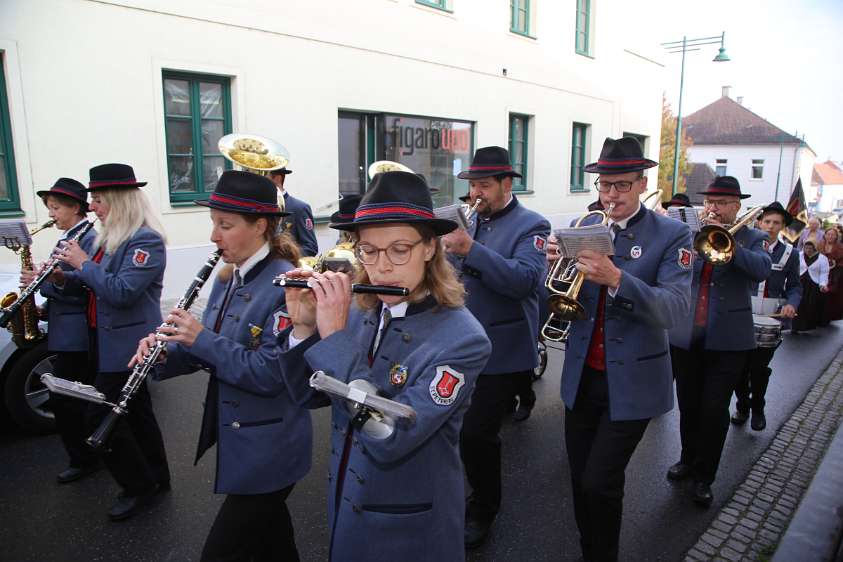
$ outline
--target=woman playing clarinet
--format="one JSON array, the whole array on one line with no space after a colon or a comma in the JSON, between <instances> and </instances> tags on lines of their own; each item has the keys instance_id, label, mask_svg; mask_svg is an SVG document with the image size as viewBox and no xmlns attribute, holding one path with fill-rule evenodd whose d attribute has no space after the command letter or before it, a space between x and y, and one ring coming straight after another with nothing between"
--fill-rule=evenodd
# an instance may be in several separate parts
<instances>
[{"instance_id":1,"label":"woman playing clarinet","mask_svg":"<svg viewBox=\"0 0 843 562\"><path fill-rule=\"evenodd\" d=\"M209 208L212 222L211 239L227 265L216 278L201 323L183 309L172 310L166 320L173 325L159 328L159 337L168 343L165 361L158 366L158 378L166 378L207 369L210 373L196 461L212 446L217 443L215 492L227 495L207 537L200 560L204 561L293 561L299 559L286 500L295 485L309 471L311 459L311 414L291 401L279 372L277 336L287 319L283 314L284 290L273 286L273 278L292 269L301 254L288 234L275 235L280 217L287 215L279 210L275 186L267 178L244 171L225 171L208 201L196 202ZM140 343L133 363L142 361L157 337L151 334Z\"/></svg>"}]
</instances>

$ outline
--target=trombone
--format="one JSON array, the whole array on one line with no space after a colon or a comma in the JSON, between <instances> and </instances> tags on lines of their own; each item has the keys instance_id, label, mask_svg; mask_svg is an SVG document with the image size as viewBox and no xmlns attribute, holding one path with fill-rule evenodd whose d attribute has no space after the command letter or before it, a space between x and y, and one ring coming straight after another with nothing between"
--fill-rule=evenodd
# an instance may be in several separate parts
<instances>
[{"instance_id":1,"label":"trombone","mask_svg":"<svg viewBox=\"0 0 843 562\"><path fill-rule=\"evenodd\" d=\"M482 199L478 197L472 206L470 206L466 203L461 205L461 209L465 217L468 226L472 226L474 222L477 210L479 206L482 202Z\"/></svg>"},{"instance_id":2,"label":"trombone","mask_svg":"<svg viewBox=\"0 0 843 562\"><path fill-rule=\"evenodd\" d=\"M693 246L703 259L713 265L724 265L729 263L734 256L736 244L735 235L740 229L754 221L763 210L763 206L759 206L750 210L741 217L739 221L727 229L719 225L709 224L702 227L699 233L695 236ZM704 219L712 220L714 213L709 213Z\"/></svg>"}]
</instances>

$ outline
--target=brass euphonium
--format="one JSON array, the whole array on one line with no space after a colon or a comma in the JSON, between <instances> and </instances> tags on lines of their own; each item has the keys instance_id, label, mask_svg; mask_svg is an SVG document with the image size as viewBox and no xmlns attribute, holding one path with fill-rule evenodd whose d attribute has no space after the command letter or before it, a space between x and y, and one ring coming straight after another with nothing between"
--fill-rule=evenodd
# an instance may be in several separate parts
<instances>
[{"instance_id":1,"label":"brass euphonium","mask_svg":"<svg viewBox=\"0 0 843 562\"><path fill-rule=\"evenodd\" d=\"M544 326L548 326L553 316L557 316L556 320L566 321L570 322L585 319L585 308L577 301L586 274L576 269L576 258L566 260L559 258L551 268L546 279L545 286L550 294L548 301L548 305L551 311L551 316ZM578 229L586 219L593 215L602 217L601 225L607 225L611 213L615 205L611 202L605 211L591 211L584 215L573 226ZM564 291L554 286L558 283L563 283L568 285ZM554 341L562 341L550 338Z\"/></svg>"},{"instance_id":2,"label":"brass euphonium","mask_svg":"<svg viewBox=\"0 0 843 562\"><path fill-rule=\"evenodd\" d=\"M244 170L263 176L268 176L270 172L284 168L289 164L290 155L287 149L275 141L261 136L245 133L235 133L222 136L218 142L218 150L226 159ZM280 208L283 212L285 208L283 196L279 195L278 202Z\"/></svg>"},{"instance_id":3,"label":"brass euphonium","mask_svg":"<svg viewBox=\"0 0 843 562\"><path fill-rule=\"evenodd\" d=\"M8 330L12 334L12 338L19 347L30 345L42 338L43 334L38 325L38 311L33 297L29 297L20 307L19 314L17 314L9 321ZM7 245L10 249L19 254L22 270L34 270L30 246L24 245L11 246ZM5 294L0 301L0 308L6 309L16 302L19 296L17 292L12 291ZM29 233L33 236L41 231L53 226L56 221L51 219Z\"/></svg>"},{"instance_id":4,"label":"brass euphonium","mask_svg":"<svg viewBox=\"0 0 843 562\"><path fill-rule=\"evenodd\" d=\"M728 228L718 225L709 224L702 227L694 239L694 248L702 257L706 261L714 265L723 265L729 263L734 256L736 244L734 236L740 229L754 221L763 210L761 205L745 213L738 222ZM712 220L714 214L709 212L707 219Z\"/></svg>"}]
</instances>

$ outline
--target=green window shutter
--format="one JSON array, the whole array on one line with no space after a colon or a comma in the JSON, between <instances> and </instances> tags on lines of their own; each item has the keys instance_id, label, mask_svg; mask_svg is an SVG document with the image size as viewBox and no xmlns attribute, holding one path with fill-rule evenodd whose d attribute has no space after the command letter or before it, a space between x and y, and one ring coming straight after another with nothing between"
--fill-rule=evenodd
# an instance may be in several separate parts
<instances>
[{"instance_id":1,"label":"green window shutter","mask_svg":"<svg viewBox=\"0 0 843 562\"><path fill-rule=\"evenodd\" d=\"M207 199L223 171L231 168L231 164L219 153L217 145L220 138L232 132L231 117L230 80L226 77L179 72L163 71L163 83L168 179L171 202L176 203Z\"/></svg>"},{"instance_id":2,"label":"green window shutter","mask_svg":"<svg viewBox=\"0 0 843 562\"><path fill-rule=\"evenodd\" d=\"M448 0L415 0L416 4L422 5L439 9L445 11L450 11L448 8Z\"/></svg>"},{"instance_id":3,"label":"green window shutter","mask_svg":"<svg viewBox=\"0 0 843 562\"><path fill-rule=\"evenodd\" d=\"M572 192L581 192L588 191L585 182L585 174L584 170L585 164L585 157L588 125L576 123L574 123L572 133L571 163L570 182L570 188Z\"/></svg>"},{"instance_id":4,"label":"green window shutter","mask_svg":"<svg viewBox=\"0 0 843 562\"><path fill-rule=\"evenodd\" d=\"M530 117L526 115L510 114L509 123L509 150L513 168L517 172L524 176L521 178L513 177L513 191L526 191L528 184L528 153L529 123Z\"/></svg>"},{"instance_id":5,"label":"green window shutter","mask_svg":"<svg viewBox=\"0 0 843 562\"><path fill-rule=\"evenodd\" d=\"M590 0L577 0L576 27L576 31L575 48L577 54L590 55L589 37L590 25Z\"/></svg>"},{"instance_id":6,"label":"green window shutter","mask_svg":"<svg viewBox=\"0 0 843 562\"><path fill-rule=\"evenodd\" d=\"M0 53L0 216L12 214L20 215L20 207L15 163L12 139L8 100L6 86L4 60L2 53Z\"/></svg>"},{"instance_id":7,"label":"green window shutter","mask_svg":"<svg viewBox=\"0 0 843 562\"><path fill-rule=\"evenodd\" d=\"M510 0L511 18L511 22L510 31L521 35L530 36L530 0Z\"/></svg>"}]
</instances>

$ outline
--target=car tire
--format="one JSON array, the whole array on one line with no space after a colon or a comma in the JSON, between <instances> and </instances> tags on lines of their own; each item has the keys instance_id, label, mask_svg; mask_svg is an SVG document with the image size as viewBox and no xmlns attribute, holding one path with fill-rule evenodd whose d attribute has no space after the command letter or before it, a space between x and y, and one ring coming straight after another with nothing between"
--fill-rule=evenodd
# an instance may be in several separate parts
<instances>
[{"instance_id":1,"label":"car tire","mask_svg":"<svg viewBox=\"0 0 843 562\"><path fill-rule=\"evenodd\" d=\"M45 340L14 357L14 363L8 371L4 384L4 400L8 415L20 428L27 432L37 434L49 433L55 431L55 419L49 408L49 392L39 379L42 374L52 372L52 365L56 354L47 350L47 341Z\"/></svg>"}]
</instances>

